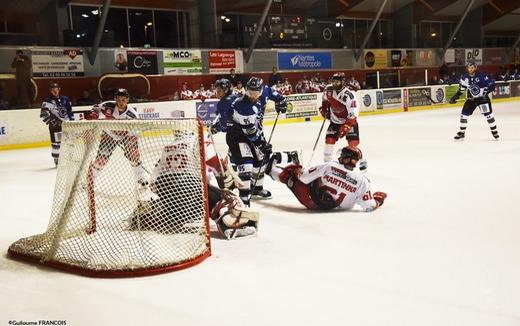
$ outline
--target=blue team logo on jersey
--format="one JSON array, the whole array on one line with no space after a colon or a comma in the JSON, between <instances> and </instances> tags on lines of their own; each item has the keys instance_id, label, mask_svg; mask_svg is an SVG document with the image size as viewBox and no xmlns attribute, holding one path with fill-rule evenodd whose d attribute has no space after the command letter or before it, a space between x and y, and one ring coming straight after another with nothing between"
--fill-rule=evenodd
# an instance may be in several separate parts
<instances>
[{"instance_id":1,"label":"blue team logo on jersey","mask_svg":"<svg viewBox=\"0 0 520 326\"><path fill-rule=\"evenodd\" d=\"M440 88L436 90L436 98L437 102L442 102L444 99L444 90L441 88Z\"/></svg>"},{"instance_id":2,"label":"blue team logo on jersey","mask_svg":"<svg viewBox=\"0 0 520 326\"><path fill-rule=\"evenodd\" d=\"M478 85L472 84L471 86L470 84L469 90L470 94L474 97L476 97L480 96L481 89L480 88Z\"/></svg>"},{"instance_id":3,"label":"blue team logo on jersey","mask_svg":"<svg viewBox=\"0 0 520 326\"><path fill-rule=\"evenodd\" d=\"M367 94L363 96L363 104L367 107L369 107L371 104L371 96L368 94Z\"/></svg>"},{"instance_id":4,"label":"blue team logo on jersey","mask_svg":"<svg viewBox=\"0 0 520 326\"><path fill-rule=\"evenodd\" d=\"M63 118L67 117L67 109L64 107L59 107L59 109L58 113L61 118Z\"/></svg>"}]
</instances>

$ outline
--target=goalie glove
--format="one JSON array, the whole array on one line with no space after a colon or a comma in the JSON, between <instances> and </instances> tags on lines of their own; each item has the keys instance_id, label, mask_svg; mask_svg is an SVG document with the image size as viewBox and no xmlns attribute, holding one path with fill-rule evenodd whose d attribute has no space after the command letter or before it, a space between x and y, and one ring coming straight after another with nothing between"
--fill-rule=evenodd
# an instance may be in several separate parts
<instances>
[{"instance_id":1,"label":"goalie glove","mask_svg":"<svg viewBox=\"0 0 520 326\"><path fill-rule=\"evenodd\" d=\"M382 206L384 202L387 197L387 194L383 192L375 192L373 195L374 200L378 203L378 206Z\"/></svg>"}]
</instances>

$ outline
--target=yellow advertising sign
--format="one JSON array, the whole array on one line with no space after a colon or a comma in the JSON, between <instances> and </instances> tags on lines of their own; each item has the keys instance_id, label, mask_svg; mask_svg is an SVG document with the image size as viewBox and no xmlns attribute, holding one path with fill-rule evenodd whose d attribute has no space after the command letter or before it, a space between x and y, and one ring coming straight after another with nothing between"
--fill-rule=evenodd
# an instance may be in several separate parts
<instances>
[{"instance_id":1,"label":"yellow advertising sign","mask_svg":"<svg viewBox=\"0 0 520 326\"><path fill-rule=\"evenodd\" d=\"M388 54L387 50L364 50L364 65L365 69L370 69L387 68L388 62Z\"/></svg>"}]
</instances>

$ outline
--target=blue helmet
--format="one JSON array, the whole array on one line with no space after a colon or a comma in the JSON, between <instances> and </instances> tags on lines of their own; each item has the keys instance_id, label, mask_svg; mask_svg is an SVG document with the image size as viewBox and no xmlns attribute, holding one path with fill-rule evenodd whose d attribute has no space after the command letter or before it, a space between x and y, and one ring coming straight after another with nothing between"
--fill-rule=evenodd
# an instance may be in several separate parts
<instances>
[{"instance_id":1,"label":"blue helmet","mask_svg":"<svg viewBox=\"0 0 520 326\"><path fill-rule=\"evenodd\" d=\"M215 85L215 87L222 88L223 90L227 90L231 89L232 85L230 81L229 80L225 78L221 78L221 79L216 80Z\"/></svg>"},{"instance_id":2,"label":"blue helmet","mask_svg":"<svg viewBox=\"0 0 520 326\"><path fill-rule=\"evenodd\" d=\"M477 64L475 60L470 59L470 61L469 59L466 63L466 67L474 66L472 67L477 68Z\"/></svg>"},{"instance_id":3,"label":"blue helmet","mask_svg":"<svg viewBox=\"0 0 520 326\"><path fill-rule=\"evenodd\" d=\"M261 78L257 77L251 77L248 82L247 81L246 88L247 90L258 91L262 90L263 86L263 81Z\"/></svg>"}]
</instances>

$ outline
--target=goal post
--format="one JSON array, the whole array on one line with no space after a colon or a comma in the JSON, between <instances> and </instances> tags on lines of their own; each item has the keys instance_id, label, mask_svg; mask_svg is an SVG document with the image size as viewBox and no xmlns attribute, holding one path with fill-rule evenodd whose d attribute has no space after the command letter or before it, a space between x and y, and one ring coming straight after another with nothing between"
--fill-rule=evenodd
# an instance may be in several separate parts
<instances>
[{"instance_id":1,"label":"goal post","mask_svg":"<svg viewBox=\"0 0 520 326\"><path fill-rule=\"evenodd\" d=\"M125 277L149 275L180 269L199 263L211 254L207 194L206 168L204 162L203 123L195 119L176 119L172 120L94 121L73 121L64 123L62 141L50 221L44 233L20 239L12 244L8 250L9 257L30 261L84 275L100 277Z\"/></svg>"}]
</instances>

